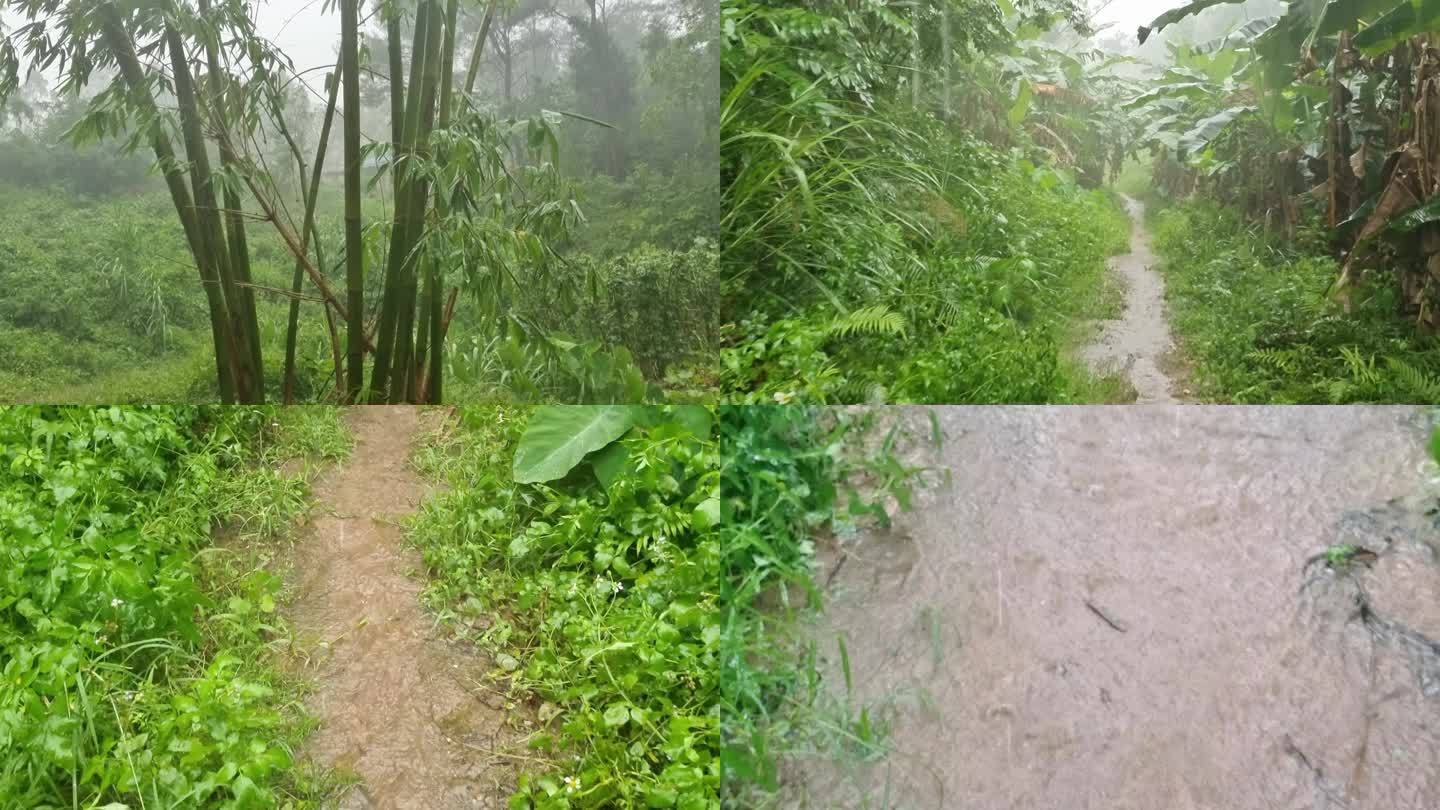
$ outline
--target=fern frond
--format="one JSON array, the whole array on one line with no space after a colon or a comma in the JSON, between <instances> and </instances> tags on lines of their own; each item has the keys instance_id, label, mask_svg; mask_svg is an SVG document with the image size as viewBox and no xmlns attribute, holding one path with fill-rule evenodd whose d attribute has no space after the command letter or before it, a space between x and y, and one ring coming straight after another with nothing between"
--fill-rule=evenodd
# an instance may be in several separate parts
<instances>
[{"instance_id":1,"label":"fern frond","mask_svg":"<svg viewBox=\"0 0 1440 810\"><path fill-rule=\"evenodd\" d=\"M867 334L905 336L907 326L903 316L882 305L876 305L855 310L834 320L827 328L827 335L834 337L847 337L857 334Z\"/></svg>"},{"instance_id":2,"label":"fern frond","mask_svg":"<svg viewBox=\"0 0 1440 810\"><path fill-rule=\"evenodd\" d=\"M1262 364L1286 373L1291 373L1296 363L1296 353L1292 350L1269 348L1259 348L1248 353L1249 358Z\"/></svg>"},{"instance_id":3,"label":"fern frond","mask_svg":"<svg viewBox=\"0 0 1440 810\"><path fill-rule=\"evenodd\" d=\"M1390 377L1404 393L1406 398L1415 397L1418 404L1440 404L1440 376L1433 375L1399 358L1386 356L1386 365Z\"/></svg>"}]
</instances>

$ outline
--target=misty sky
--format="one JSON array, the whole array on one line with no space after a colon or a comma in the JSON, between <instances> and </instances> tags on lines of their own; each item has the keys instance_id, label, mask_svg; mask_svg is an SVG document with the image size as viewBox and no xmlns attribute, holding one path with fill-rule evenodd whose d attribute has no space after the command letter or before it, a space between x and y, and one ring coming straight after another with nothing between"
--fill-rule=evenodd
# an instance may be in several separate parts
<instances>
[{"instance_id":1,"label":"misty sky","mask_svg":"<svg viewBox=\"0 0 1440 810\"><path fill-rule=\"evenodd\" d=\"M332 9L330 13L321 13L326 0L262 0L254 6L259 33L277 44L293 61L297 70L326 65L333 65L338 42L339 24L338 11Z\"/></svg>"},{"instance_id":2,"label":"misty sky","mask_svg":"<svg viewBox=\"0 0 1440 810\"><path fill-rule=\"evenodd\" d=\"M333 65L338 44L339 22L338 12L321 13L326 0L261 0L252 4L260 33L277 44L293 61L297 71L324 65ZM8 11L2 15L7 28L19 22L22 18Z\"/></svg>"},{"instance_id":3,"label":"misty sky","mask_svg":"<svg viewBox=\"0 0 1440 810\"><path fill-rule=\"evenodd\" d=\"M1134 29L1149 22L1159 15L1173 6L1183 5L1183 0L1112 0L1094 18L1095 24L1115 23L1117 28L1133 33ZM1092 0L1092 8L1106 0Z\"/></svg>"}]
</instances>

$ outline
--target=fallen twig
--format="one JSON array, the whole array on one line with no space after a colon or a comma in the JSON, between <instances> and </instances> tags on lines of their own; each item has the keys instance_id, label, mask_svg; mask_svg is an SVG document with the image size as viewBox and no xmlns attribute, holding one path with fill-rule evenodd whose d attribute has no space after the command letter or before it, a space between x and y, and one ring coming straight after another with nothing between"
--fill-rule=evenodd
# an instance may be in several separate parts
<instances>
[{"instance_id":1,"label":"fallen twig","mask_svg":"<svg viewBox=\"0 0 1440 810\"><path fill-rule=\"evenodd\" d=\"M1084 603L1088 609L1113 629L1121 633L1125 633L1129 630L1126 624L1111 617L1104 611L1088 600L1085 600Z\"/></svg>"}]
</instances>

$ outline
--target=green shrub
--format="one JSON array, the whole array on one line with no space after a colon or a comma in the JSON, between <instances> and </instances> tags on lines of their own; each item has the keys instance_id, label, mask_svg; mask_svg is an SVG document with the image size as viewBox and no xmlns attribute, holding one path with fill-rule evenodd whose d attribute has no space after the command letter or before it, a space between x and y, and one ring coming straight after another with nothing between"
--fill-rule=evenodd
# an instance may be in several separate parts
<instances>
[{"instance_id":1,"label":"green shrub","mask_svg":"<svg viewBox=\"0 0 1440 810\"><path fill-rule=\"evenodd\" d=\"M598 295L583 306L578 322L590 325L591 336L628 348L648 377L659 377L669 365L715 351L718 329L716 304L718 293L717 253L713 244L699 239L687 251L666 250L643 246L599 264L582 259L581 266L594 273L599 285Z\"/></svg>"},{"instance_id":2,"label":"green shrub","mask_svg":"<svg viewBox=\"0 0 1440 810\"><path fill-rule=\"evenodd\" d=\"M1327 295L1339 269L1329 257L1280 249L1230 211L1211 203L1193 202L1154 213L1155 247L1161 258L1174 325L1186 355L1195 364L1195 381L1201 395L1212 400L1248 403L1429 403L1440 401L1440 342L1418 334L1413 325L1396 316L1395 292L1390 284L1376 280L1356 290L1354 310L1345 314Z\"/></svg>"},{"instance_id":3,"label":"green shrub","mask_svg":"<svg viewBox=\"0 0 1440 810\"><path fill-rule=\"evenodd\" d=\"M422 550L432 579L426 596L442 615L494 653L502 669L513 673L513 687L559 709L529 745L553 765L529 768L510 806L518 808L676 807L697 810L716 807L720 776L715 698L718 690L716 587L719 567L717 450L707 410L693 407L616 410L641 414L641 422L616 443L604 442L562 477L543 483L517 483L511 460L525 428L548 413L499 407L463 408L457 432L439 439L420 458L422 468L447 480L449 489L424 503L410 534Z\"/></svg>"},{"instance_id":4,"label":"green shrub","mask_svg":"<svg viewBox=\"0 0 1440 810\"><path fill-rule=\"evenodd\" d=\"M181 806L203 808L275 807L299 780L289 749L298 736L299 720L284 705L277 676L258 662L263 630L275 631L279 579L263 571L205 570L196 554L209 545L212 523L266 514L270 531L287 524L304 505L303 482L267 473L257 478L242 468L261 460L254 448L274 421L330 420L330 434L339 430L333 414L191 407L101 408L9 407L0 410L0 601L0 793L7 807Z\"/></svg>"}]
</instances>

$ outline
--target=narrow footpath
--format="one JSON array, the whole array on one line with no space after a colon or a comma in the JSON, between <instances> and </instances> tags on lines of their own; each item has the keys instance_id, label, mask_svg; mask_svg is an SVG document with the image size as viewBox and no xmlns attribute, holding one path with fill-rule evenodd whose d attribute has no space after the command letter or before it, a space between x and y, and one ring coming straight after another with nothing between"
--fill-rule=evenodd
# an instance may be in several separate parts
<instances>
[{"instance_id":1,"label":"narrow footpath","mask_svg":"<svg viewBox=\"0 0 1440 810\"><path fill-rule=\"evenodd\" d=\"M1144 226L1144 204L1126 195L1124 201L1132 222L1130 252L1112 259L1110 268L1123 278L1126 290L1124 311L1121 319L1104 322L1096 342L1083 350L1082 355L1088 365L1099 373L1123 372L1137 393L1136 403L1175 403L1188 401L1167 368L1173 369L1175 348L1166 312L1163 278L1153 268L1157 260L1150 247L1150 237Z\"/></svg>"},{"instance_id":2,"label":"narrow footpath","mask_svg":"<svg viewBox=\"0 0 1440 810\"><path fill-rule=\"evenodd\" d=\"M504 750L519 734L508 726L504 698L482 684L491 662L481 654L444 642L419 602L421 557L405 547L399 521L419 505L426 487L408 463L420 422L415 408L370 406L348 409L348 419L356 444L351 458L323 476L315 488L316 514L297 545L295 564L297 595L289 613L308 656L304 667L319 684L308 703L320 726L307 745L305 757L359 779L338 805L343 810L500 810L514 786L516 771Z\"/></svg>"}]
</instances>

